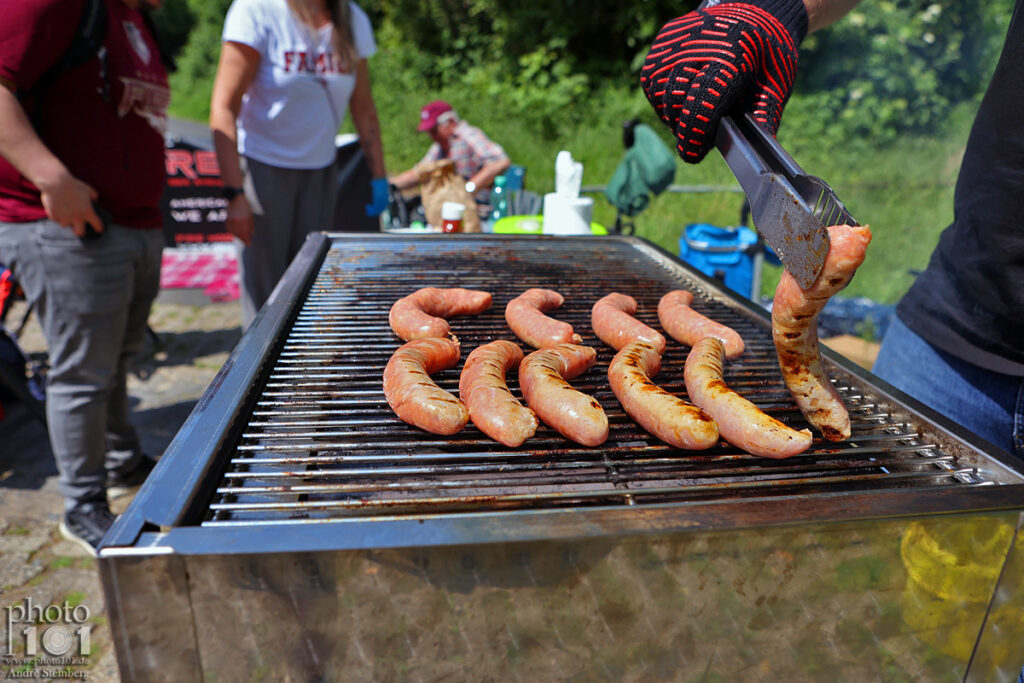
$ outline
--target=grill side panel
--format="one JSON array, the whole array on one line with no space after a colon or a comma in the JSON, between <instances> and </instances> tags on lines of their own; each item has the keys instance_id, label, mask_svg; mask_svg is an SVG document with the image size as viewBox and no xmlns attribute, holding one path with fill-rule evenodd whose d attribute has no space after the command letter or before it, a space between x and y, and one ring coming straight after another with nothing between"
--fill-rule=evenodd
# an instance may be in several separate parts
<instances>
[{"instance_id":1,"label":"grill side panel","mask_svg":"<svg viewBox=\"0 0 1024 683\"><path fill-rule=\"evenodd\" d=\"M580 540L320 553L202 556L188 558L190 584L205 673L234 680L258 669L273 680L390 680L399 678L497 680L675 680L682 670L724 680L741 680L755 670L760 680L879 680L901 675L911 680L961 680L997 580L1007 544L998 531L1016 526L1018 514L943 520L942 527L966 573L934 563L932 555L904 551L925 528L919 520L892 520L878 524L848 523L815 529L741 530L698 535L608 537ZM1003 649L1016 647L1023 635L1019 622L1008 621L992 636ZM964 541L973 536L1002 539L992 553ZM998 660L1003 666L1017 661L1007 650ZM956 600L942 598L949 589L962 591Z\"/></svg>"}]
</instances>

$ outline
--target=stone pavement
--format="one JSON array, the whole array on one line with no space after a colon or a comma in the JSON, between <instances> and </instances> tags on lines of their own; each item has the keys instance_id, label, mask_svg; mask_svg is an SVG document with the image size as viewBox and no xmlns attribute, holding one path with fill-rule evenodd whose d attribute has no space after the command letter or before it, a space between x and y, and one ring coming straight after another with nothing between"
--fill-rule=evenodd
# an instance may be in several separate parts
<instances>
[{"instance_id":1,"label":"stone pavement","mask_svg":"<svg viewBox=\"0 0 1024 683\"><path fill-rule=\"evenodd\" d=\"M18 403L4 403L5 416L0 422L0 682L23 672L33 680L57 680L72 675L94 681L118 681L118 673L96 563L76 545L61 538L57 528L64 505L56 486L57 472L44 428ZM159 455L168 445L241 336L239 302L213 303L197 290L164 290L154 307L149 324L159 337L160 346L151 343L129 379L135 422L147 452ZM89 654L63 667L37 664L34 672L25 651L25 635L21 626L7 633L8 615L17 616L17 609L34 606L44 609L53 605L52 613L66 604L79 617L86 617L90 628ZM33 318L19 340L23 348L35 358L45 358L45 345ZM121 512L131 499L129 495L110 502L114 512ZM83 625L73 619L61 621L72 628L52 634L59 637ZM47 631L44 624L36 632L44 644ZM20 320L22 309L16 308L8 320ZM52 676L46 669L66 669ZM12 635L13 647L8 651L8 635ZM78 640L74 640L72 654L77 653Z\"/></svg>"}]
</instances>

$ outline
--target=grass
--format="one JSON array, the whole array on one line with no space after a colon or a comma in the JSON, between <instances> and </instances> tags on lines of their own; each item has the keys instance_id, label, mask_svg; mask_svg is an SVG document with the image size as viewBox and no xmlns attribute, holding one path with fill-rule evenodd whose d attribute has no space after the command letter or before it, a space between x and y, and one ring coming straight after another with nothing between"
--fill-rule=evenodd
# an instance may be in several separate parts
<instances>
[{"instance_id":1,"label":"grass","mask_svg":"<svg viewBox=\"0 0 1024 683\"><path fill-rule=\"evenodd\" d=\"M882 303L895 303L913 282L916 272L924 268L942 230L953 220L953 188L975 107L965 104L953 113L945 130L932 137L909 137L885 148L872 148L868 140L828 146L799 135L800 100L793 100L778 138L807 172L823 177L837 192L857 220L872 227L874 237L866 261L843 296L863 296ZM634 92L608 91L603 98L608 104L601 116L584 116L584 121L552 141L543 139L516 117L505 116L485 103L460 104L456 94L443 93L468 121L485 129L491 137L502 144L514 162L527 167L526 187L540 194L554 190L554 159L559 150L569 150L584 166L584 186L605 186L624 156L621 122L636 115L657 130L669 143L667 132L655 118L638 90ZM724 227L738 224L743 197L731 192L710 193L665 193L652 199L651 205L634 219L638 235L677 255L681 232L688 223L710 223ZM425 150L429 140L414 129L420 99L408 99L402 108L390 102L390 115L381 114L387 167L394 172L411 166ZM700 165L678 163L675 185L737 186L733 176L717 152L712 152ZM609 227L615 223L616 211L600 192L595 194L594 220ZM765 266L761 294L770 297L782 272L780 267Z\"/></svg>"},{"instance_id":2,"label":"grass","mask_svg":"<svg viewBox=\"0 0 1024 683\"><path fill-rule=\"evenodd\" d=\"M857 220L871 226L874 236L866 261L843 296L863 296L882 303L895 303L913 282L916 272L924 268L941 232L952 220L954 183L975 107L967 104L954 111L945 129L930 137L908 137L886 147L872 147L870 139L828 144L800 135L801 100L793 97L778 138L807 172L820 176L832 185ZM593 93L596 100L577 111L567 111L562 134L546 138L522 118L504 112L500 103L484 100L458 85L436 92L411 92L390 77L387 63L370 61L387 165L390 174L412 166L422 155L430 142L426 135L415 131L419 107L427 100L439 97L449 100L467 121L482 128L506 149L513 162L527 167L526 188L542 195L554 189L554 159L560 150L569 150L584 166L584 186L604 186L623 158L622 122L637 115L668 139L667 131L657 122L639 89L619 90L609 88ZM743 198L732 192L709 193L665 193L652 199L650 206L634 219L638 235L678 255L678 240L687 223L705 223L724 226L737 225ZM718 154L713 151L701 165L677 164L676 185L736 186L735 180ZM172 114L203 121L208 97L193 90L172 102ZM614 207L598 192L595 197L594 220L610 227L617 217ZM782 269L766 265L762 283L762 296L771 296ZM342 129L352 131L350 119Z\"/></svg>"}]
</instances>

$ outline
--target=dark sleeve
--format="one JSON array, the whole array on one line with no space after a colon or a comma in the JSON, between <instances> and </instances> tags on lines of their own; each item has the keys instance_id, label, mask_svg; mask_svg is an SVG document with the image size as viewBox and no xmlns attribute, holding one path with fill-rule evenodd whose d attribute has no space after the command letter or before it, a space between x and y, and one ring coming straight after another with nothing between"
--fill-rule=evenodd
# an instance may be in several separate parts
<instances>
[{"instance_id":1,"label":"dark sleeve","mask_svg":"<svg viewBox=\"0 0 1024 683\"><path fill-rule=\"evenodd\" d=\"M17 2L4 2L3 18L0 22L0 76L10 80L21 90L29 90L49 68L57 63L71 45L80 18L85 5L85 0L24 0Z\"/></svg>"}]
</instances>

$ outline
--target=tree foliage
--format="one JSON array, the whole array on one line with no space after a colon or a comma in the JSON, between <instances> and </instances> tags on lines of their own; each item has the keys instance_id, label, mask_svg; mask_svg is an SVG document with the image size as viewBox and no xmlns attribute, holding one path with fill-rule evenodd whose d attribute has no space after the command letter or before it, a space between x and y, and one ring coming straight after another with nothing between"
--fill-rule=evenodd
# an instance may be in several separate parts
<instances>
[{"instance_id":1,"label":"tree foliage","mask_svg":"<svg viewBox=\"0 0 1024 683\"><path fill-rule=\"evenodd\" d=\"M806 132L830 137L859 138L867 135L876 141L886 141L907 132L923 132L940 128L955 106L978 97L986 85L1003 41L1013 0L970 0L941 4L927 0L876 0L862 4L835 25L808 37L801 49L799 77L794 97L801 100L801 128Z\"/></svg>"},{"instance_id":2,"label":"tree foliage","mask_svg":"<svg viewBox=\"0 0 1024 683\"><path fill-rule=\"evenodd\" d=\"M697 3L662 0L519 0L514 3L498 0L359 0L371 18L380 50L372 62L378 106L390 97L423 101L445 93L470 107L490 107L519 118L547 138L602 114L602 94L638 89L638 68L662 23L693 8ZM954 106L978 97L986 84L1002 41L1014 0L967 0L942 4L928 0L868 0L835 25L808 37L801 49L800 73L784 127L797 119L800 130L833 139L867 136L879 141L940 126ZM175 100L207 101L219 51L220 33L230 0L168 0L164 14L183 47L172 82ZM185 43L180 26L183 18L192 24ZM640 97L624 107L644 106Z\"/></svg>"},{"instance_id":3,"label":"tree foliage","mask_svg":"<svg viewBox=\"0 0 1024 683\"><path fill-rule=\"evenodd\" d=\"M192 17L192 24L177 58L177 71L171 77L172 105L178 111L190 112L198 118L206 119L213 80L219 56L221 35L225 15L232 0L166 0L163 8L155 19L162 34L167 27L161 20L169 13L186 13Z\"/></svg>"},{"instance_id":4,"label":"tree foliage","mask_svg":"<svg viewBox=\"0 0 1024 683\"><path fill-rule=\"evenodd\" d=\"M602 85L635 85L644 54L662 24L697 4L653 0L624 3L613 0L520 0L514 4L497 0L369 0L364 3L378 22L391 28L388 49L416 52L416 58L405 63L413 69L417 82L438 90L460 81L519 115L535 118L548 133L577 118L572 114ZM941 4L928 0L868 0L835 25L808 37L801 50L801 71L794 97L804 99L800 122L834 138L869 135L881 141L908 132L921 132L942 124L953 107L978 96L986 83L1000 46L1014 0L969 0Z\"/></svg>"}]
</instances>

